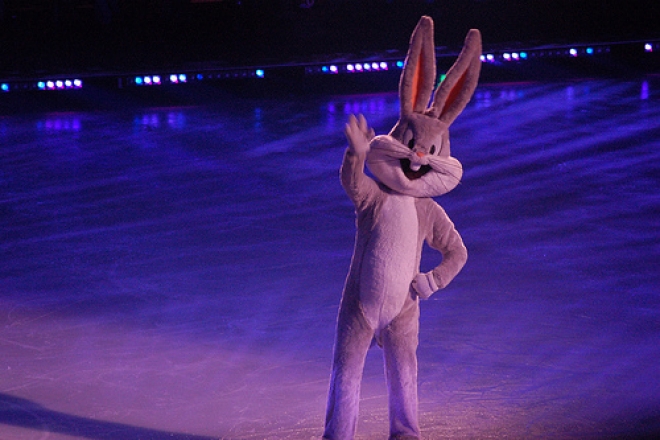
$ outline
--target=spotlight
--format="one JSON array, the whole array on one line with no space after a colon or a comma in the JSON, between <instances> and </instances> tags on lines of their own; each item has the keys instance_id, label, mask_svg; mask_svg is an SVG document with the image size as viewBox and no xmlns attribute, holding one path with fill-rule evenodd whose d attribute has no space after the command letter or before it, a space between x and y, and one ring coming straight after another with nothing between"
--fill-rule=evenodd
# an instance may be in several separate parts
<instances>
[{"instance_id":1,"label":"spotlight","mask_svg":"<svg viewBox=\"0 0 660 440\"><path fill-rule=\"evenodd\" d=\"M355 68L356 67L352 64L348 64L346 67L346 70L349 72L354 72Z\"/></svg>"},{"instance_id":2,"label":"spotlight","mask_svg":"<svg viewBox=\"0 0 660 440\"><path fill-rule=\"evenodd\" d=\"M512 60L511 59L511 54L509 53L504 53L503 56L504 59L508 61Z\"/></svg>"},{"instance_id":3,"label":"spotlight","mask_svg":"<svg viewBox=\"0 0 660 440\"><path fill-rule=\"evenodd\" d=\"M155 74L152 78L152 83L158 85L162 84L161 83L161 79L160 76L156 75Z\"/></svg>"},{"instance_id":4,"label":"spotlight","mask_svg":"<svg viewBox=\"0 0 660 440\"><path fill-rule=\"evenodd\" d=\"M172 74L171 76L170 74L170 79L169 77L171 83L175 83L175 84L179 82L179 79L177 75Z\"/></svg>"},{"instance_id":5,"label":"spotlight","mask_svg":"<svg viewBox=\"0 0 660 440\"><path fill-rule=\"evenodd\" d=\"M257 69L256 72L256 76L259 78L264 78L265 74L264 70L260 69Z\"/></svg>"},{"instance_id":6,"label":"spotlight","mask_svg":"<svg viewBox=\"0 0 660 440\"><path fill-rule=\"evenodd\" d=\"M179 82L180 82L184 83L187 82L187 76L185 74L182 74L178 75Z\"/></svg>"},{"instance_id":7,"label":"spotlight","mask_svg":"<svg viewBox=\"0 0 660 440\"><path fill-rule=\"evenodd\" d=\"M646 43L644 46L645 53L646 52L653 52L653 45L650 43Z\"/></svg>"},{"instance_id":8,"label":"spotlight","mask_svg":"<svg viewBox=\"0 0 660 440\"><path fill-rule=\"evenodd\" d=\"M586 54L591 55L594 53L594 49L591 47L587 47L586 50Z\"/></svg>"},{"instance_id":9,"label":"spotlight","mask_svg":"<svg viewBox=\"0 0 660 440\"><path fill-rule=\"evenodd\" d=\"M359 63L355 65L355 69L360 72L363 70L363 66Z\"/></svg>"},{"instance_id":10,"label":"spotlight","mask_svg":"<svg viewBox=\"0 0 660 440\"><path fill-rule=\"evenodd\" d=\"M135 80L134 79L136 85L142 85L143 83L143 78L141 77L136 77Z\"/></svg>"},{"instance_id":11,"label":"spotlight","mask_svg":"<svg viewBox=\"0 0 660 440\"><path fill-rule=\"evenodd\" d=\"M403 68L404 66L404 62L402 61L397 61L396 66L399 68Z\"/></svg>"},{"instance_id":12,"label":"spotlight","mask_svg":"<svg viewBox=\"0 0 660 440\"><path fill-rule=\"evenodd\" d=\"M8 92L10 89L9 84L5 83L1 83L3 84L0 84L0 90L2 90L4 92Z\"/></svg>"},{"instance_id":13,"label":"spotlight","mask_svg":"<svg viewBox=\"0 0 660 440\"><path fill-rule=\"evenodd\" d=\"M54 89L55 87L55 83L53 81L49 81L46 83L46 87L50 90Z\"/></svg>"},{"instance_id":14,"label":"spotlight","mask_svg":"<svg viewBox=\"0 0 660 440\"><path fill-rule=\"evenodd\" d=\"M380 65L380 69L383 70L388 70L388 64L385 62L381 62Z\"/></svg>"},{"instance_id":15,"label":"spotlight","mask_svg":"<svg viewBox=\"0 0 660 440\"><path fill-rule=\"evenodd\" d=\"M521 52L520 54L520 58L523 59L527 59L528 54L525 52Z\"/></svg>"},{"instance_id":16,"label":"spotlight","mask_svg":"<svg viewBox=\"0 0 660 440\"><path fill-rule=\"evenodd\" d=\"M380 69L380 65L377 63L375 62L371 64L371 68L374 70L378 70Z\"/></svg>"},{"instance_id":17,"label":"spotlight","mask_svg":"<svg viewBox=\"0 0 660 440\"><path fill-rule=\"evenodd\" d=\"M573 48L572 47L569 51L569 54L574 57L577 57L578 53L577 49Z\"/></svg>"},{"instance_id":18,"label":"spotlight","mask_svg":"<svg viewBox=\"0 0 660 440\"><path fill-rule=\"evenodd\" d=\"M333 74L338 73L338 69L336 65L331 65L329 68L330 72L333 73Z\"/></svg>"},{"instance_id":19,"label":"spotlight","mask_svg":"<svg viewBox=\"0 0 660 440\"><path fill-rule=\"evenodd\" d=\"M514 52L515 53L511 53L513 54L511 55L513 59L518 60L520 58L519 54Z\"/></svg>"},{"instance_id":20,"label":"spotlight","mask_svg":"<svg viewBox=\"0 0 660 440\"><path fill-rule=\"evenodd\" d=\"M39 81L37 84L38 89L43 90L46 88L46 83L42 81Z\"/></svg>"},{"instance_id":21,"label":"spotlight","mask_svg":"<svg viewBox=\"0 0 660 440\"><path fill-rule=\"evenodd\" d=\"M152 78L150 76L146 76L145 78L144 76L144 83L148 85L151 85L152 83Z\"/></svg>"},{"instance_id":22,"label":"spotlight","mask_svg":"<svg viewBox=\"0 0 660 440\"><path fill-rule=\"evenodd\" d=\"M493 62L495 58L493 54L487 54L486 57L487 61L492 62Z\"/></svg>"}]
</instances>

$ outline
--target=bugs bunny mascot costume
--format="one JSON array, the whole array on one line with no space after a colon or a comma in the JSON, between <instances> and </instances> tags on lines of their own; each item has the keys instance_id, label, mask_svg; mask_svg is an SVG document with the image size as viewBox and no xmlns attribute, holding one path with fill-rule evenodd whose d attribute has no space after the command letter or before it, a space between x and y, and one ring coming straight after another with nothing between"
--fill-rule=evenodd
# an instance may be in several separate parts
<instances>
[{"instance_id":1,"label":"bugs bunny mascot costume","mask_svg":"<svg viewBox=\"0 0 660 440\"><path fill-rule=\"evenodd\" d=\"M448 128L468 103L476 87L480 70L481 38L478 30L469 30L462 52L435 93L432 103L428 108L435 82L435 52L433 40L433 20L429 17L422 17L413 33L399 86L400 118L389 135L375 136L364 118L351 116L345 130L349 145L345 153L340 174L342 186L355 205L357 220L357 231L354 251L339 310L324 435L324 439L340 440L353 439L356 430L361 380L366 354L374 338L383 349L389 400L390 439L420 439L417 409L417 356L419 321L419 298L426 299L453 279L466 262L467 253L461 238L443 209L431 198L447 193L458 184L462 175L462 166L450 153ZM419 273L423 241L442 253L442 262L430 272ZM377 181L364 174L365 163Z\"/></svg>"}]
</instances>

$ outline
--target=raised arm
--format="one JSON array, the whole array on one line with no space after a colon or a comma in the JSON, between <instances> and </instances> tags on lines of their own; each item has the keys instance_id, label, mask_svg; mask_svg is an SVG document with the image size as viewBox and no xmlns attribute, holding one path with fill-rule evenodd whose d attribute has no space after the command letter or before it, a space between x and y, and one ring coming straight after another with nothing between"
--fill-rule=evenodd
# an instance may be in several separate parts
<instances>
[{"instance_id":1,"label":"raised arm","mask_svg":"<svg viewBox=\"0 0 660 440\"><path fill-rule=\"evenodd\" d=\"M369 151L369 142L374 136L374 131L368 127L366 120L363 115L355 116L351 115L345 129L345 134L349 144L345 153L340 173L341 182L344 189L356 207L362 204L367 198L369 194L376 190L377 184L369 177L364 172L366 157Z\"/></svg>"}]
</instances>

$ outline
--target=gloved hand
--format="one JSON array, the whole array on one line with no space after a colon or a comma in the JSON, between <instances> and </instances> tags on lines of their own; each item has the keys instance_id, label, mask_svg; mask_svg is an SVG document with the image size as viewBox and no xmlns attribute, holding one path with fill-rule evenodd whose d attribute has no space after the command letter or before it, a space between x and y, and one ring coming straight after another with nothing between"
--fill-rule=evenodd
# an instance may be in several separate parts
<instances>
[{"instance_id":1,"label":"gloved hand","mask_svg":"<svg viewBox=\"0 0 660 440\"><path fill-rule=\"evenodd\" d=\"M422 299L427 299L434 293L439 290L439 288L436 283L432 271L425 273L420 273L416 275L412 282L412 286L415 291Z\"/></svg>"}]
</instances>

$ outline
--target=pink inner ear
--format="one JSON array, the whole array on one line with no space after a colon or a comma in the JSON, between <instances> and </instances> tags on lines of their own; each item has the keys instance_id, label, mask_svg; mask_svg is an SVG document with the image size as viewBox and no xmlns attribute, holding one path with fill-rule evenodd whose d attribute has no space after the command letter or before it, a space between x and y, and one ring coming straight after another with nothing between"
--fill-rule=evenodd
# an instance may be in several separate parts
<instances>
[{"instance_id":1,"label":"pink inner ear","mask_svg":"<svg viewBox=\"0 0 660 440\"><path fill-rule=\"evenodd\" d=\"M424 62L423 52L421 50L415 68L415 72L413 77L412 86L412 91L411 95L412 99L412 110L414 111L418 108L417 106L418 104L420 84L423 84L423 71L422 67ZM424 106L427 103L423 103Z\"/></svg>"},{"instance_id":2,"label":"pink inner ear","mask_svg":"<svg viewBox=\"0 0 660 440\"><path fill-rule=\"evenodd\" d=\"M452 106L457 99L463 89L463 86L466 80L468 69L466 70L454 85L449 93L444 105L441 113L440 118L446 114L446 113Z\"/></svg>"}]
</instances>

